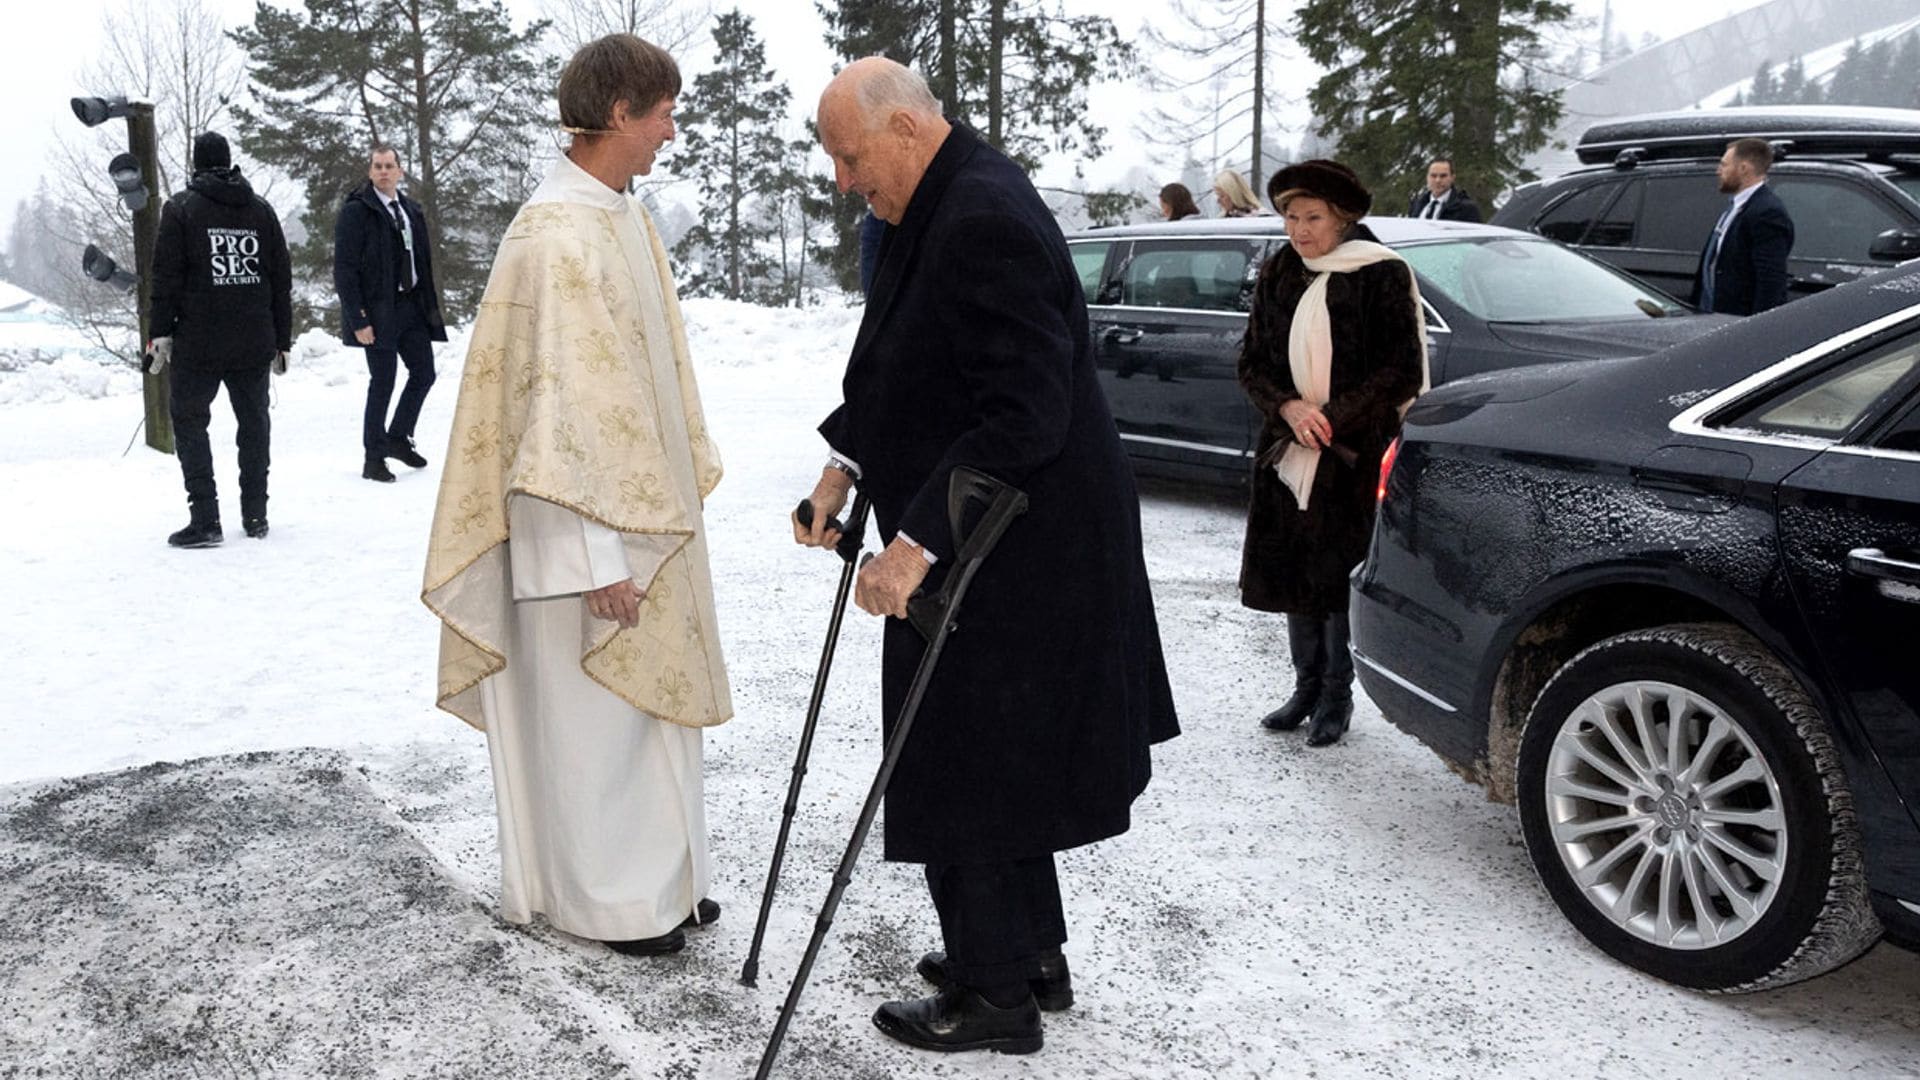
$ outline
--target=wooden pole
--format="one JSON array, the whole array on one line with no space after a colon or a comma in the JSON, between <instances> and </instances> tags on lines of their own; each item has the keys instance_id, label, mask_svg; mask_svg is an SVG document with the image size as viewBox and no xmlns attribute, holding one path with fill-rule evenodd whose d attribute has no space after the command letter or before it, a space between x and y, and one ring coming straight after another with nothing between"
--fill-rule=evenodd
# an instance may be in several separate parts
<instances>
[{"instance_id":1,"label":"wooden pole","mask_svg":"<svg viewBox=\"0 0 1920 1080\"><path fill-rule=\"evenodd\" d=\"M148 340L151 321L151 298L157 234L162 203L167 194L160 190L154 108L150 103L136 102L128 106L129 149L139 163L142 179L149 196L144 208L134 212L132 221L137 282L137 302L139 342L142 350ZM170 418L170 385L167 376L143 373L147 446L163 453L174 454L174 439Z\"/></svg>"}]
</instances>

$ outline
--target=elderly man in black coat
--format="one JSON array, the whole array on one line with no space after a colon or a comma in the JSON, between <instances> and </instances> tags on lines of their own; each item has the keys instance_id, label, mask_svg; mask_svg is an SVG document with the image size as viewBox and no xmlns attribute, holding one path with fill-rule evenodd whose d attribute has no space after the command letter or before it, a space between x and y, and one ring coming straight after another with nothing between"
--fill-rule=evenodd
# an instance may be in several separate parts
<instances>
[{"instance_id":1,"label":"elderly man in black coat","mask_svg":"<svg viewBox=\"0 0 1920 1080\"><path fill-rule=\"evenodd\" d=\"M915 588L934 589L956 554L945 507L952 471L968 466L1024 490L1031 502L977 573L886 795L885 857L924 864L946 949L923 958L917 970L939 991L933 997L881 1005L874 1022L893 1038L929 1049L1030 1052L1042 1046L1040 1011L1071 1004L1055 853L1123 833L1151 771L1149 747L1178 733L1143 557L1137 492L1095 372L1084 299L1061 232L1022 170L967 129L946 121L920 77L889 60L868 57L840 72L820 99L819 129L842 191L858 191L887 225L865 314L843 380L843 403L820 427L834 454L811 495L818 512L810 529L793 522L797 541L828 547L839 537L824 522L844 505L855 477L870 499L885 546L856 579L855 601L871 614L891 616L884 635L883 696L887 718L895 717L926 644L904 618Z\"/></svg>"}]
</instances>

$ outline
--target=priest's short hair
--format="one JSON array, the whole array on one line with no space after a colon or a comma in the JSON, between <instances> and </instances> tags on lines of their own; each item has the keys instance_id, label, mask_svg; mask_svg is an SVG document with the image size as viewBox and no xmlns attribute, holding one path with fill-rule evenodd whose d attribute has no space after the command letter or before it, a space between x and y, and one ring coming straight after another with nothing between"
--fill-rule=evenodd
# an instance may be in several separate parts
<instances>
[{"instance_id":1,"label":"priest's short hair","mask_svg":"<svg viewBox=\"0 0 1920 1080\"><path fill-rule=\"evenodd\" d=\"M643 113L665 99L679 96L682 84L678 65L664 49L632 34L618 33L605 36L581 47L567 63L560 76L557 94L561 124L567 128L591 132L605 129L612 120L615 106L624 100L632 114Z\"/></svg>"}]
</instances>

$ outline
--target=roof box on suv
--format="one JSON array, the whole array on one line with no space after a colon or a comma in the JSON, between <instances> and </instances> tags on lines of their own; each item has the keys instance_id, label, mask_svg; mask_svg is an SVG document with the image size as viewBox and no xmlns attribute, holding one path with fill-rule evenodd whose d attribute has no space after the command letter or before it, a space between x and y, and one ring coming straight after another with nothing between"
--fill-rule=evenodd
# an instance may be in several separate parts
<instances>
[{"instance_id":1,"label":"roof box on suv","mask_svg":"<svg viewBox=\"0 0 1920 1080\"><path fill-rule=\"evenodd\" d=\"M1591 165L1611 162L1627 168L1640 161L1680 158L1718 157L1730 140L1754 136L1782 145L1779 150L1796 155L1823 155L1869 157L1920 153L1920 110L1843 106L1776 106L1690 110L1630 116L1594 125L1583 133L1575 150L1581 163Z\"/></svg>"}]
</instances>

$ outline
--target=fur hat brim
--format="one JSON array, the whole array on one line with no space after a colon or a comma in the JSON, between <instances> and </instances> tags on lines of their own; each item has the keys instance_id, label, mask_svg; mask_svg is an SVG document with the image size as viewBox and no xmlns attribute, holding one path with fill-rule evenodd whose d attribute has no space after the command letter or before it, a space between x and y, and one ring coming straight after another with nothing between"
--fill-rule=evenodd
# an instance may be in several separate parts
<instances>
[{"instance_id":1,"label":"fur hat brim","mask_svg":"<svg viewBox=\"0 0 1920 1080\"><path fill-rule=\"evenodd\" d=\"M1267 185L1269 200L1279 209L1279 196L1288 191L1302 192L1324 200L1334 207L1357 218L1365 216L1371 208L1372 196L1353 171L1339 162L1325 159L1315 159L1286 167L1273 175Z\"/></svg>"}]
</instances>

